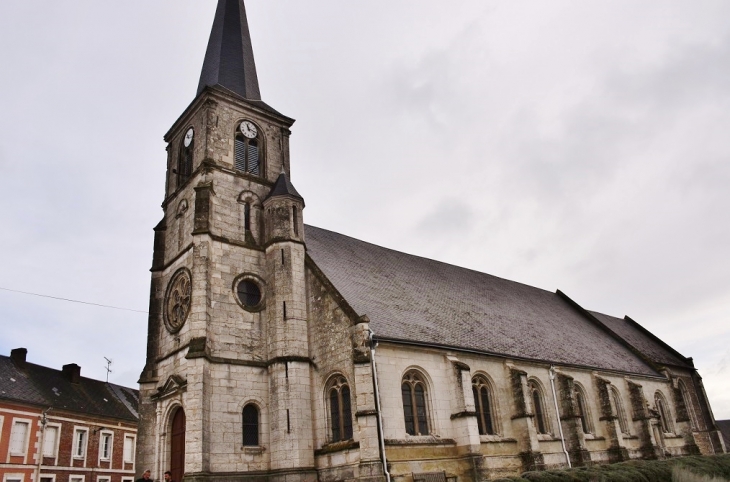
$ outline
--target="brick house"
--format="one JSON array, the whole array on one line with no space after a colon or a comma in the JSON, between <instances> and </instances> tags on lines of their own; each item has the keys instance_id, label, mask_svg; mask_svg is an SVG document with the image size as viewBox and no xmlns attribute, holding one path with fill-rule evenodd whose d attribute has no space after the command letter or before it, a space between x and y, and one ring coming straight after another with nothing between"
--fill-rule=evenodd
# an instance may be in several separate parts
<instances>
[{"instance_id":1,"label":"brick house","mask_svg":"<svg viewBox=\"0 0 730 482\"><path fill-rule=\"evenodd\" d=\"M79 365L69 364L58 370L26 362L27 349L19 348L12 350L10 357L0 355L0 482L133 482L135 470L135 451L138 417L137 411L138 391L109 383L82 377Z\"/></svg>"}]
</instances>

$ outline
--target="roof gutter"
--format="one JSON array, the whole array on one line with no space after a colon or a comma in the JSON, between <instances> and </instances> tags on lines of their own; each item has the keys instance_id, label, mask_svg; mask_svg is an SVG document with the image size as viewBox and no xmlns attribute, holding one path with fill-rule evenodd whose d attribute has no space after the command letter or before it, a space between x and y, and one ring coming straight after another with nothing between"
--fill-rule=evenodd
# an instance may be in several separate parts
<instances>
[{"instance_id":1,"label":"roof gutter","mask_svg":"<svg viewBox=\"0 0 730 482\"><path fill-rule=\"evenodd\" d=\"M380 398L378 381L375 358L375 351L376 343L374 339L374 332L368 328L370 345L371 359L371 369L373 378L374 394L375 406L377 414L377 423L378 439L383 470L386 478L386 482L391 482L391 477L388 469L384 441L382 414L380 404Z\"/></svg>"}]
</instances>

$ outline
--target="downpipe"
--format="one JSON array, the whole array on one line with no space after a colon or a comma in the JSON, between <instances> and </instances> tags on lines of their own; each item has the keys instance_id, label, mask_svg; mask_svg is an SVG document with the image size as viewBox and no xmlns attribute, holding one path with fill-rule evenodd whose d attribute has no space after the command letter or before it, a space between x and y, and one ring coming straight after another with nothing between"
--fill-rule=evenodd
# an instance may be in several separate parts
<instances>
[{"instance_id":1,"label":"downpipe","mask_svg":"<svg viewBox=\"0 0 730 482\"><path fill-rule=\"evenodd\" d=\"M554 381L555 377L555 368L551 364L549 371L549 375L555 408L558 420L558 425L561 442L564 454L569 468L572 468L572 466L565 442L564 434L563 434L561 418L555 387Z\"/></svg>"},{"instance_id":2,"label":"downpipe","mask_svg":"<svg viewBox=\"0 0 730 482\"><path fill-rule=\"evenodd\" d=\"M375 348L376 344L374 340L374 332L368 328L369 335L371 358L371 369L373 377L374 392L375 406L377 414L377 419L378 437L381 459L381 461L386 479L386 482L391 482L391 477L388 469L384 441L384 435L381 409L380 404L379 388L375 358Z\"/></svg>"}]
</instances>

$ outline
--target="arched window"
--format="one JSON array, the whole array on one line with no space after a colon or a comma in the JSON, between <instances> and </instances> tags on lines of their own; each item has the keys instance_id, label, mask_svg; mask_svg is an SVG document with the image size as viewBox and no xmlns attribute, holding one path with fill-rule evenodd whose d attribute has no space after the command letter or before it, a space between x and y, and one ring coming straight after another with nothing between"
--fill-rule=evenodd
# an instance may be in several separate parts
<instances>
[{"instance_id":1,"label":"arched window","mask_svg":"<svg viewBox=\"0 0 730 482\"><path fill-rule=\"evenodd\" d=\"M530 382L529 385L530 394L533 406L535 421L535 427L538 434L548 434L547 422L544 408L544 404L542 392L539 386L534 382Z\"/></svg>"},{"instance_id":2,"label":"arched window","mask_svg":"<svg viewBox=\"0 0 730 482\"><path fill-rule=\"evenodd\" d=\"M194 145L194 130L191 126L184 136L179 156L177 169L178 181L178 186L179 186L186 182L192 174Z\"/></svg>"},{"instance_id":3,"label":"arched window","mask_svg":"<svg viewBox=\"0 0 730 482\"><path fill-rule=\"evenodd\" d=\"M341 376L336 376L329 382L327 390L327 395L329 408L331 432L331 441L334 442L353 439L353 433L350 390L345 378Z\"/></svg>"},{"instance_id":4,"label":"arched window","mask_svg":"<svg viewBox=\"0 0 730 482\"><path fill-rule=\"evenodd\" d=\"M402 387L402 395L404 414L406 432L411 435L427 435L430 433L427 413L427 391L426 384L421 374L415 371L410 371L403 376Z\"/></svg>"},{"instance_id":5,"label":"arched window","mask_svg":"<svg viewBox=\"0 0 730 482\"><path fill-rule=\"evenodd\" d=\"M477 416L479 435L492 435L496 433L495 426L494 407L491 386L486 378L482 376L475 376L472 381L472 388Z\"/></svg>"},{"instance_id":6,"label":"arched window","mask_svg":"<svg viewBox=\"0 0 730 482\"><path fill-rule=\"evenodd\" d=\"M673 430L671 419L671 415L666 400L661 392L657 391L655 394L655 400L656 408L659 413L661 426L664 433L671 433Z\"/></svg>"},{"instance_id":7,"label":"arched window","mask_svg":"<svg viewBox=\"0 0 730 482\"><path fill-rule=\"evenodd\" d=\"M245 405L242 411L242 446L259 446L259 412L257 406L249 403L250 404Z\"/></svg>"},{"instance_id":8,"label":"arched window","mask_svg":"<svg viewBox=\"0 0 730 482\"><path fill-rule=\"evenodd\" d=\"M577 413L580 419L582 429L585 434L589 434L593 433L593 429L588 408L586 401L586 397L583 389L579 385L575 385L575 392Z\"/></svg>"},{"instance_id":9,"label":"arched window","mask_svg":"<svg viewBox=\"0 0 730 482\"><path fill-rule=\"evenodd\" d=\"M234 146L235 156L235 166L236 170L252 174L257 176L260 175L260 154L258 130L252 122L248 121L243 121L239 126L235 138Z\"/></svg>"},{"instance_id":10,"label":"arched window","mask_svg":"<svg viewBox=\"0 0 730 482\"><path fill-rule=\"evenodd\" d=\"M612 386L611 389L611 395L615 408L616 412L616 416L618 419L621 432L626 435L630 435L627 417L621 399L620 395L617 389Z\"/></svg>"},{"instance_id":11,"label":"arched window","mask_svg":"<svg viewBox=\"0 0 730 482\"><path fill-rule=\"evenodd\" d=\"M692 430L696 431L698 428L698 424L689 393L683 381L679 379L679 387L680 393L686 409L687 415L689 419Z\"/></svg>"}]
</instances>

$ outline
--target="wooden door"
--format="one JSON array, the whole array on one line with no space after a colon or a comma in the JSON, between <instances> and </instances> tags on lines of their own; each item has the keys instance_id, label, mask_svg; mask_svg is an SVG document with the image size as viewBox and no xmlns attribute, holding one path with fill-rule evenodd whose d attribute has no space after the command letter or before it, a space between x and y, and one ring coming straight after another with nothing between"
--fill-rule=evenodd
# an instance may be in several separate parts
<instances>
[{"instance_id":1,"label":"wooden door","mask_svg":"<svg viewBox=\"0 0 730 482\"><path fill-rule=\"evenodd\" d=\"M170 470L172 474L172 478L173 482L182 482L184 474L185 456L185 440L186 420L183 408L179 408L175 413L172 422L171 447L171 463Z\"/></svg>"}]
</instances>

